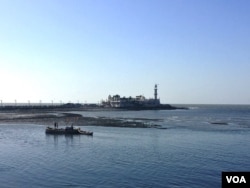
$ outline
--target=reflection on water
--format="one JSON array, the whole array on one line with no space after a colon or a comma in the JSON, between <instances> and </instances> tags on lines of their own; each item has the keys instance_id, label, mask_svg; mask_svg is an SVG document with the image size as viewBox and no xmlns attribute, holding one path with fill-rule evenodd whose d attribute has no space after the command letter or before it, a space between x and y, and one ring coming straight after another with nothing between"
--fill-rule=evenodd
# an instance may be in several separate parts
<instances>
[{"instance_id":1,"label":"reflection on water","mask_svg":"<svg viewBox=\"0 0 250 188\"><path fill-rule=\"evenodd\" d=\"M80 144L81 142L81 140L83 136L88 138L89 139L93 139L93 137L92 136L80 135L58 135L46 134L46 142L50 144L53 143L56 147L59 144L63 143L64 144L74 146L72 145L76 145L76 146Z\"/></svg>"}]
</instances>

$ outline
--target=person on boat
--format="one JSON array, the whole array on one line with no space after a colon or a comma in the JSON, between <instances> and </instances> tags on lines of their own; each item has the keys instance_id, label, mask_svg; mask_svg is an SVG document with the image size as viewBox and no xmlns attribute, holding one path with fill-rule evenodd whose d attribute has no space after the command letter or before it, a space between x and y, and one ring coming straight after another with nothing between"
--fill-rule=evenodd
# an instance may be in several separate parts
<instances>
[{"instance_id":1,"label":"person on boat","mask_svg":"<svg viewBox=\"0 0 250 188\"><path fill-rule=\"evenodd\" d=\"M58 128L58 123L56 121L54 124L55 129L56 128Z\"/></svg>"}]
</instances>

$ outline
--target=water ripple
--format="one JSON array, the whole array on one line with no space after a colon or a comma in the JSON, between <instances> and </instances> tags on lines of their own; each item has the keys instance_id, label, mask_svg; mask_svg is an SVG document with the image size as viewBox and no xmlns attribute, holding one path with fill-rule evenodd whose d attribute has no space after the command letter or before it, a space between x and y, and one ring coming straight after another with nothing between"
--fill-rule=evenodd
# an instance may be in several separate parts
<instances>
[{"instance_id":1,"label":"water ripple","mask_svg":"<svg viewBox=\"0 0 250 188\"><path fill-rule=\"evenodd\" d=\"M247 112L242 114L235 110L231 111L214 109L205 109L201 108L185 111L175 111L145 112L144 116L164 119L162 124L170 129L163 130L157 129L140 129L105 127L88 127L96 133L93 137L77 136L46 136L44 132L45 126L33 125L0 125L0 184L6 187L56 187L147 187L177 187L182 188L191 186L195 188L212 186L219 187L221 171L245 171L250 169L248 148L250 147L249 126L250 119ZM143 112L123 112L123 117L143 117ZM212 125L207 122L224 121L229 125ZM117 116L114 112L112 116Z\"/></svg>"}]
</instances>

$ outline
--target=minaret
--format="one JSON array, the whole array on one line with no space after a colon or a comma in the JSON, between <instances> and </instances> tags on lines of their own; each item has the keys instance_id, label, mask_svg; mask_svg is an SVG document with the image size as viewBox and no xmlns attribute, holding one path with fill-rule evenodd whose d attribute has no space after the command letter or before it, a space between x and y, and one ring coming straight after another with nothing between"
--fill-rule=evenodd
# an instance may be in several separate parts
<instances>
[{"instance_id":1,"label":"minaret","mask_svg":"<svg viewBox=\"0 0 250 188\"><path fill-rule=\"evenodd\" d=\"M155 100L157 100L157 84L155 84L154 93Z\"/></svg>"}]
</instances>

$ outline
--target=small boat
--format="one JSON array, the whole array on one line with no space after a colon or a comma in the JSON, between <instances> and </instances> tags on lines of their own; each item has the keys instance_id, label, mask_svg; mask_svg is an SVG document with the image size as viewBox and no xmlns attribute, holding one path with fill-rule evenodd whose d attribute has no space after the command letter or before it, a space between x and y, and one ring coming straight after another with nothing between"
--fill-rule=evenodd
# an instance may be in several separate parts
<instances>
[{"instance_id":1,"label":"small boat","mask_svg":"<svg viewBox=\"0 0 250 188\"><path fill-rule=\"evenodd\" d=\"M86 135L93 136L93 132L81 130L80 128L75 128L72 126L69 127L61 128L54 127L56 128L47 127L45 131L46 134L63 135L61 134L68 135Z\"/></svg>"}]
</instances>

